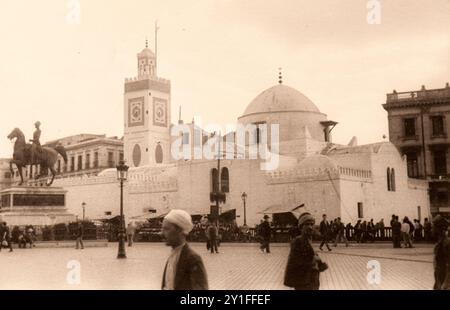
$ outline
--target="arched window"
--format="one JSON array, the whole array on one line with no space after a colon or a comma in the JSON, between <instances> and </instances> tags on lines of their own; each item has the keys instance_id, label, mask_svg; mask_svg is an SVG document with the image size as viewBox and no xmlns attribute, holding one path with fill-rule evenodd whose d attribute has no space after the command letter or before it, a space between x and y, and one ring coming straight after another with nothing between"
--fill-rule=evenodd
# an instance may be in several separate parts
<instances>
[{"instance_id":1,"label":"arched window","mask_svg":"<svg viewBox=\"0 0 450 310\"><path fill-rule=\"evenodd\" d=\"M229 172L228 168L224 167L221 172L221 191L225 193L229 193Z\"/></svg>"},{"instance_id":2,"label":"arched window","mask_svg":"<svg viewBox=\"0 0 450 310\"><path fill-rule=\"evenodd\" d=\"M391 170L389 166L387 169L387 190L390 191L391 191Z\"/></svg>"},{"instance_id":3,"label":"arched window","mask_svg":"<svg viewBox=\"0 0 450 310\"><path fill-rule=\"evenodd\" d=\"M212 192L218 192L219 190L219 186L218 170L215 168L214 167L211 171L211 186Z\"/></svg>"},{"instance_id":4,"label":"arched window","mask_svg":"<svg viewBox=\"0 0 450 310\"><path fill-rule=\"evenodd\" d=\"M395 171L393 167L391 170L391 178L390 182L391 186L391 191L396 191L395 175Z\"/></svg>"},{"instance_id":5,"label":"arched window","mask_svg":"<svg viewBox=\"0 0 450 310\"><path fill-rule=\"evenodd\" d=\"M160 144L157 144L156 148L155 149L155 159L156 163L163 163L163 150Z\"/></svg>"}]
</instances>

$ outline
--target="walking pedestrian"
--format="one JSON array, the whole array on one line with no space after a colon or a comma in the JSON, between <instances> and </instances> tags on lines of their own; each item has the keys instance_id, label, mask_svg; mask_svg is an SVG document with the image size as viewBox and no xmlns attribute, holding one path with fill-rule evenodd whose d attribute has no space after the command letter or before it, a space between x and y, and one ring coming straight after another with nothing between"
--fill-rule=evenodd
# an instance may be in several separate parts
<instances>
[{"instance_id":1,"label":"walking pedestrian","mask_svg":"<svg viewBox=\"0 0 450 310\"><path fill-rule=\"evenodd\" d=\"M10 230L6 222L3 222L0 231L1 236L0 249L0 251L3 246L10 248L9 252L13 252L12 243L11 237Z\"/></svg>"},{"instance_id":2,"label":"walking pedestrian","mask_svg":"<svg viewBox=\"0 0 450 310\"><path fill-rule=\"evenodd\" d=\"M404 244L405 248L413 248L411 241L411 237L410 232L411 228L409 219L407 218L409 217L404 217L403 222L401 226L401 230Z\"/></svg>"},{"instance_id":3,"label":"walking pedestrian","mask_svg":"<svg viewBox=\"0 0 450 310\"><path fill-rule=\"evenodd\" d=\"M347 248L348 246L348 241L344 234L345 232L345 227L341 220L339 216L336 220L335 226L336 228L336 238L334 243L334 247L337 247L338 242L344 241L346 246Z\"/></svg>"},{"instance_id":4,"label":"walking pedestrian","mask_svg":"<svg viewBox=\"0 0 450 310\"><path fill-rule=\"evenodd\" d=\"M400 222L399 221L399 217L393 214L391 222L392 236L393 248L401 248L401 233L402 235L401 228L402 226Z\"/></svg>"},{"instance_id":5,"label":"walking pedestrian","mask_svg":"<svg viewBox=\"0 0 450 310\"><path fill-rule=\"evenodd\" d=\"M384 219L382 218L377 224L377 228L379 236L381 241L384 241L385 237L385 228Z\"/></svg>"},{"instance_id":6,"label":"walking pedestrian","mask_svg":"<svg viewBox=\"0 0 450 310\"><path fill-rule=\"evenodd\" d=\"M362 227L361 220L357 220L357 222L354 227L355 237L357 243L360 243L362 238Z\"/></svg>"},{"instance_id":7,"label":"walking pedestrian","mask_svg":"<svg viewBox=\"0 0 450 310\"><path fill-rule=\"evenodd\" d=\"M375 240L375 235L376 231L375 226L373 219L371 219L367 226L368 236L368 240L373 243Z\"/></svg>"},{"instance_id":8,"label":"walking pedestrian","mask_svg":"<svg viewBox=\"0 0 450 310\"><path fill-rule=\"evenodd\" d=\"M128 242L128 247L131 247L133 245L134 237L136 229L136 226L131 222L127 225L126 231Z\"/></svg>"},{"instance_id":9,"label":"walking pedestrian","mask_svg":"<svg viewBox=\"0 0 450 310\"><path fill-rule=\"evenodd\" d=\"M437 238L437 242L434 248L434 278L435 280L433 288L435 290L450 290L450 241L447 235L448 231L449 223L450 222L443 217L438 214L433 220L432 231L436 238Z\"/></svg>"},{"instance_id":10,"label":"walking pedestrian","mask_svg":"<svg viewBox=\"0 0 450 310\"><path fill-rule=\"evenodd\" d=\"M296 290L318 290L320 286L320 272L324 271L328 268L327 264L323 262L313 248L312 243L313 229L315 221L310 213L303 213L299 218L298 223L300 231L300 236L296 237L292 242L284 277L284 286L292 287Z\"/></svg>"},{"instance_id":11,"label":"walking pedestrian","mask_svg":"<svg viewBox=\"0 0 450 310\"><path fill-rule=\"evenodd\" d=\"M271 234L272 234L270 225L269 220L269 216L265 214L263 218L264 220L260 225L259 229L259 233L261 238L261 244L260 248L262 252L270 253L270 242Z\"/></svg>"},{"instance_id":12,"label":"walking pedestrian","mask_svg":"<svg viewBox=\"0 0 450 310\"><path fill-rule=\"evenodd\" d=\"M172 248L171 253L165 265L162 281L162 290L208 290L207 274L202 260L200 256L190 248L186 241L187 236L193 227L191 216L185 210L172 210L164 217L162 228L164 236L166 240L166 244Z\"/></svg>"},{"instance_id":13,"label":"walking pedestrian","mask_svg":"<svg viewBox=\"0 0 450 310\"><path fill-rule=\"evenodd\" d=\"M323 214L321 223L320 224L320 232L322 239L322 241L319 247L320 250L323 250L323 245L327 245L326 246L329 252L330 251L332 250L329 245L328 242L329 242L329 238L331 231L330 223L327 221L327 217L326 214Z\"/></svg>"},{"instance_id":14,"label":"walking pedestrian","mask_svg":"<svg viewBox=\"0 0 450 310\"><path fill-rule=\"evenodd\" d=\"M415 219L414 222L414 240L415 242L419 242L422 241L422 233L423 227L419 220L417 219Z\"/></svg>"},{"instance_id":15,"label":"walking pedestrian","mask_svg":"<svg viewBox=\"0 0 450 310\"><path fill-rule=\"evenodd\" d=\"M361 235L362 235L361 239L361 243L365 243L368 239L368 228L367 221L364 220L361 225Z\"/></svg>"},{"instance_id":16,"label":"walking pedestrian","mask_svg":"<svg viewBox=\"0 0 450 310\"><path fill-rule=\"evenodd\" d=\"M212 255L215 251L215 253L219 253L218 250L218 229L216 224L212 221L211 220L207 228L207 236L208 236L210 251Z\"/></svg>"},{"instance_id":17,"label":"walking pedestrian","mask_svg":"<svg viewBox=\"0 0 450 310\"><path fill-rule=\"evenodd\" d=\"M81 245L81 249L84 249L83 238L84 233L84 229L81 221L78 221L76 231L76 249L79 249Z\"/></svg>"}]
</instances>

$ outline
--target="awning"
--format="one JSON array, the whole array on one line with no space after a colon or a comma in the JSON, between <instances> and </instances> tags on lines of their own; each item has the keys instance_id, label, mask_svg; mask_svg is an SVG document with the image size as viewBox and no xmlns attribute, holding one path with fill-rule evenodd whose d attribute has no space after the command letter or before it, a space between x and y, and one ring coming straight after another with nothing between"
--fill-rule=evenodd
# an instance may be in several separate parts
<instances>
[{"instance_id":1,"label":"awning","mask_svg":"<svg viewBox=\"0 0 450 310\"><path fill-rule=\"evenodd\" d=\"M219 217L222 221L225 221L230 222L236 219L236 209L231 209L226 211L225 211L220 214Z\"/></svg>"},{"instance_id":2,"label":"awning","mask_svg":"<svg viewBox=\"0 0 450 310\"><path fill-rule=\"evenodd\" d=\"M275 205L272 205L260 212L257 213L262 214L267 214L286 213L290 212L295 213L300 213L302 208L304 208L304 204L297 205L293 207L291 206L287 206L279 204Z\"/></svg>"},{"instance_id":3,"label":"awning","mask_svg":"<svg viewBox=\"0 0 450 310\"><path fill-rule=\"evenodd\" d=\"M157 216L156 211L157 213L156 209L149 209L149 211L142 214L136 216L130 217L130 219L135 220L146 220L150 218L153 218Z\"/></svg>"}]
</instances>

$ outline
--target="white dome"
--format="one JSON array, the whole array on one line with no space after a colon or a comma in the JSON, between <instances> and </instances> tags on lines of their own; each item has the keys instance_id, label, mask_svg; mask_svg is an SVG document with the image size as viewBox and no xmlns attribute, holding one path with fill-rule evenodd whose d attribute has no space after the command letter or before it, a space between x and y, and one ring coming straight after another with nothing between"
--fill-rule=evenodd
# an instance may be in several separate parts
<instances>
[{"instance_id":1,"label":"white dome","mask_svg":"<svg viewBox=\"0 0 450 310\"><path fill-rule=\"evenodd\" d=\"M257 96L247 107L243 115L244 116L257 113L289 112L307 112L320 113L320 111L312 101L300 92L293 88L282 84L277 85L267 89Z\"/></svg>"},{"instance_id":2,"label":"white dome","mask_svg":"<svg viewBox=\"0 0 450 310\"><path fill-rule=\"evenodd\" d=\"M139 58L145 57L150 58L154 58L155 56L154 52L150 49L148 48L144 48L138 55Z\"/></svg>"}]
</instances>

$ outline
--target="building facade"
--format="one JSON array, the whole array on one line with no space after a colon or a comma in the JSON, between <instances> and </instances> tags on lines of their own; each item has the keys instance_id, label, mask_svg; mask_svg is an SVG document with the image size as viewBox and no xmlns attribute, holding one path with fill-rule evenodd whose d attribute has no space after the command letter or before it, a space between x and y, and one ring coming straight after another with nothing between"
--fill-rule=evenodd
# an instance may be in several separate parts
<instances>
[{"instance_id":1,"label":"building facade","mask_svg":"<svg viewBox=\"0 0 450 310\"><path fill-rule=\"evenodd\" d=\"M387 99L383 107L388 112L389 130L389 139L407 159L408 177L422 179L429 181L429 196L432 214L445 214L450 215L450 162L449 152L450 138L449 134L450 124L450 87L448 82L444 88L427 90L423 85L419 91L399 92L394 91L387 95Z\"/></svg>"},{"instance_id":2,"label":"building facade","mask_svg":"<svg viewBox=\"0 0 450 310\"><path fill-rule=\"evenodd\" d=\"M149 209L156 215L163 215L176 207L184 209L194 215L206 215L217 202L216 197L220 196L219 213L229 212L236 215L236 224L253 226L259 223L264 214L273 214L277 212L310 212L318 221L324 212L332 218L341 217L343 221L353 223L360 219L388 220L392 214L421 219L429 216L428 184L425 180L410 178L408 161L390 141L359 146L355 137L346 145L332 143L332 129L337 125L308 98L295 88L279 83L263 91L243 109L243 114L237 118L237 127L245 128L243 140L238 141L241 134L238 130L228 133L224 137L205 131L193 122L188 124L179 123L184 129L178 133L170 120L171 101L170 82L156 76L154 53L147 47L137 56L138 66L137 78L125 79L123 157L130 167L124 190L124 201L126 220L150 216ZM47 145L61 143L68 149L69 165L58 167L62 174L53 183L67 190L66 198L68 211L80 216L85 212L86 217L93 219L109 214L114 216L119 214L120 191L113 162L121 157L121 140L91 135L80 135L52 142ZM210 148L214 156L206 158L202 150L198 158L196 148L210 147L210 140L219 138L222 144L219 148ZM252 147L261 150L265 156L250 157ZM172 156L178 147L183 150L181 158ZM91 164L96 161L98 149L98 168L92 169ZM244 191L247 195L245 207L242 199ZM266 164L272 161L276 164L270 167Z\"/></svg>"},{"instance_id":3,"label":"building facade","mask_svg":"<svg viewBox=\"0 0 450 310\"><path fill-rule=\"evenodd\" d=\"M58 159L55 168L58 174L58 178L69 178L84 175L96 175L101 171L108 168L115 168L119 161L124 160L123 145L123 140L116 137L106 137L106 135L84 134L80 134L48 142L42 146L53 147L57 144L63 145L66 150L68 160L66 164L60 156Z\"/></svg>"}]
</instances>

